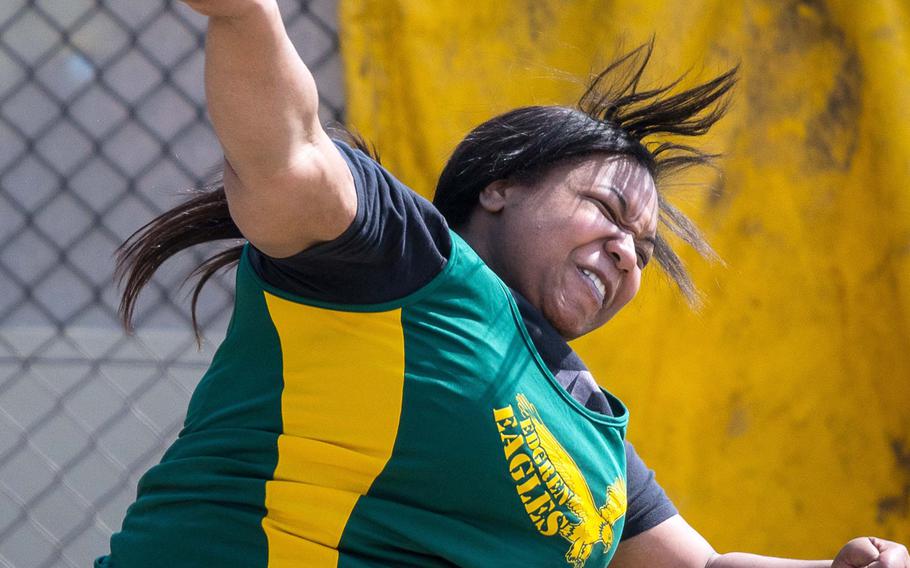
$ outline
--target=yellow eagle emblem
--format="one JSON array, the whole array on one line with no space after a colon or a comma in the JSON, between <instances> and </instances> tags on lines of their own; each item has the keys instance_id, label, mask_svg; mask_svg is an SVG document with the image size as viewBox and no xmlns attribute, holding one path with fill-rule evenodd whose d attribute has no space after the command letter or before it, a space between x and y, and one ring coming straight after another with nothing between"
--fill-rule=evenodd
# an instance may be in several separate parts
<instances>
[{"instance_id":1,"label":"yellow eagle emblem","mask_svg":"<svg viewBox=\"0 0 910 568\"><path fill-rule=\"evenodd\" d=\"M529 516L541 534L550 535L558 534L571 544L564 558L574 568L584 567L595 546L600 542L608 551L614 543L614 524L625 514L627 507L626 484L622 476L618 476L608 488L604 506L598 506L579 467L543 422L535 406L522 394L517 394L516 401L520 417L515 415L511 407L493 410L511 473L517 484L516 488ZM530 488L537 488L541 493L536 497ZM526 462L527 468L515 467Z\"/></svg>"}]
</instances>

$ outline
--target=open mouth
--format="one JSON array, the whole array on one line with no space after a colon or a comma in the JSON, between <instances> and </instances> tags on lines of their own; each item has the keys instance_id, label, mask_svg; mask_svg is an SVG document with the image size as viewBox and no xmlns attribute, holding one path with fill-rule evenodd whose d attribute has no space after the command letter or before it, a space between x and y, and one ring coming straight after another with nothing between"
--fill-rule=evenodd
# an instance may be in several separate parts
<instances>
[{"instance_id":1,"label":"open mouth","mask_svg":"<svg viewBox=\"0 0 910 568\"><path fill-rule=\"evenodd\" d=\"M598 299L602 304L604 300L606 292L606 286L602 279L595 273L587 269L581 268L580 271L588 280L592 285L597 294Z\"/></svg>"}]
</instances>

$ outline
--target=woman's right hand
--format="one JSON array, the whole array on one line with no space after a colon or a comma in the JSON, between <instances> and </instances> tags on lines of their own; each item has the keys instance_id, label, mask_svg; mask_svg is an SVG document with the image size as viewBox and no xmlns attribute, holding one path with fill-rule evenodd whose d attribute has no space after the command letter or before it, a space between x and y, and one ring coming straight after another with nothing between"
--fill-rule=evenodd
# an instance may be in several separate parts
<instances>
[{"instance_id":1,"label":"woman's right hand","mask_svg":"<svg viewBox=\"0 0 910 568\"><path fill-rule=\"evenodd\" d=\"M235 18L243 16L251 11L268 7L274 5L276 0L183 0L183 3L195 11L205 16L223 18Z\"/></svg>"}]
</instances>

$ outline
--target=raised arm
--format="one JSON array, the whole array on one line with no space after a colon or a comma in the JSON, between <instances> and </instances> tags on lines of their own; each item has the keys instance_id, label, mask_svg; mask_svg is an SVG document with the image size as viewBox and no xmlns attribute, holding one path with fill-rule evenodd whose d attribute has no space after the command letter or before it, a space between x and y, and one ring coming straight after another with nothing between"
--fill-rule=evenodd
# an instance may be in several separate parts
<instances>
[{"instance_id":1,"label":"raised arm","mask_svg":"<svg viewBox=\"0 0 910 568\"><path fill-rule=\"evenodd\" d=\"M246 238L266 254L277 257L291 256L317 242L334 239L350 225L356 211L356 196L350 170L318 121L318 97L315 82L288 37L275 0L185 0L189 6L209 17L206 45L205 84L209 113L225 154L225 189L232 217Z\"/></svg>"}]
</instances>

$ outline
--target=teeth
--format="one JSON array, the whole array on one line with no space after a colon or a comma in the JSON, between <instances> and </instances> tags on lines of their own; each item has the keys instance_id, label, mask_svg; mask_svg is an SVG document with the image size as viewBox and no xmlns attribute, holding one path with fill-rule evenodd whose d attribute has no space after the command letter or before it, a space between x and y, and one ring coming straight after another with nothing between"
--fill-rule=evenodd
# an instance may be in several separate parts
<instances>
[{"instance_id":1,"label":"teeth","mask_svg":"<svg viewBox=\"0 0 910 568\"><path fill-rule=\"evenodd\" d=\"M582 269L582 271L592 282L602 297L605 296L605 285L598 276L594 273L586 269Z\"/></svg>"}]
</instances>

